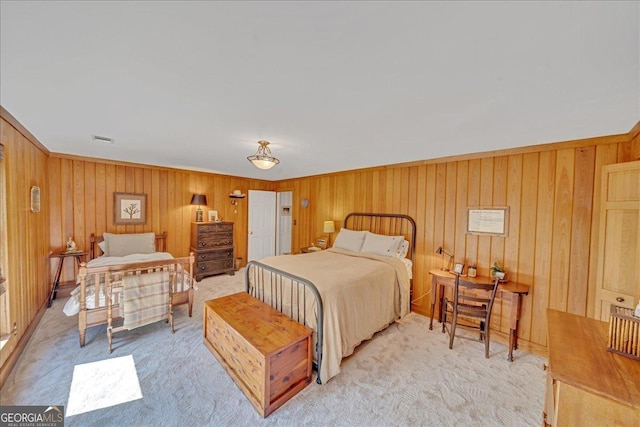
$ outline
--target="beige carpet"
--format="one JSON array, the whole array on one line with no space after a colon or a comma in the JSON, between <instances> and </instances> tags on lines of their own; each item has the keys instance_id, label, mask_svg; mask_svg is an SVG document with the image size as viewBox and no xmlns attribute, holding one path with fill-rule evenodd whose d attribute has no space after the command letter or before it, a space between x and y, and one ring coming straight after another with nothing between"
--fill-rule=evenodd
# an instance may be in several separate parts
<instances>
[{"instance_id":1,"label":"beige carpet","mask_svg":"<svg viewBox=\"0 0 640 427\"><path fill-rule=\"evenodd\" d=\"M201 280L197 293L193 319L188 317L184 306L177 308L176 333L172 335L167 325L162 322L115 334L113 354L107 352L106 327L100 326L88 330L86 347L78 348L77 317L69 318L62 313L63 300L57 300L47 311L25 351L0 393L0 405L65 405L66 426L120 425L135 426L160 426L292 425L325 426L371 425L390 426L420 425L431 426L540 426L542 417L545 375L542 369L543 359L517 350L513 364L506 360L507 346L492 342L490 359L483 358L483 344L465 339L456 339L453 350L449 350L447 337L438 330L428 331L428 319L416 314L409 315L404 322L393 325L359 347L354 355L342 361L342 373L323 386L314 382L266 419L261 418L202 342L202 301L242 290L243 271L233 276L216 276ZM101 408L105 399L81 390L109 383L113 378L100 379L110 371L86 364L120 358L128 362L130 356L143 398L138 397L136 390L122 390L116 395L131 394L131 400ZM88 373L89 383L72 384L76 370ZM75 415L69 415L70 405ZM133 388L137 382L130 378Z\"/></svg>"}]
</instances>

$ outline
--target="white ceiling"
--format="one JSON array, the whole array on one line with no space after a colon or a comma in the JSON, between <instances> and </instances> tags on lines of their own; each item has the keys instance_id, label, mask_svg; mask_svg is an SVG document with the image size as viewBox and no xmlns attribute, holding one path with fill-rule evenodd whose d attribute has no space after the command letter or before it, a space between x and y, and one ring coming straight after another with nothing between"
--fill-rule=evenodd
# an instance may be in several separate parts
<instances>
[{"instance_id":1,"label":"white ceiling","mask_svg":"<svg viewBox=\"0 0 640 427\"><path fill-rule=\"evenodd\" d=\"M640 120L640 1L605 2L327 2L87 1L18 2L0 1L0 103L52 152L64 153L272 180L445 156L628 132ZM258 170L245 159L256 152L260 138L271 141L272 152L282 163L269 171ZM113 137L114 146L91 142L91 135Z\"/></svg>"}]
</instances>

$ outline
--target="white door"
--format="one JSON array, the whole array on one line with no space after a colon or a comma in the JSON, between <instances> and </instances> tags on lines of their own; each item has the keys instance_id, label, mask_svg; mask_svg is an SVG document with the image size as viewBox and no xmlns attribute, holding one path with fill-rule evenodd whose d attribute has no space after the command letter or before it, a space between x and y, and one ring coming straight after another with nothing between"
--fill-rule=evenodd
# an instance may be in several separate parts
<instances>
[{"instance_id":1,"label":"white door","mask_svg":"<svg viewBox=\"0 0 640 427\"><path fill-rule=\"evenodd\" d=\"M291 252L292 220L292 191L286 191L277 193L277 229L276 252L279 255L289 253Z\"/></svg>"},{"instance_id":2,"label":"white door","mask_svg":"<svg viewBox=\"0 0 640 427\"><path fill-rule=\"evenodd\" d=\"M261 259L265 257L275 255L276 229L276 193L270 191L248 190L248 204L249 208L248 217L248 261Z\"/></svg>"}]
</instances>

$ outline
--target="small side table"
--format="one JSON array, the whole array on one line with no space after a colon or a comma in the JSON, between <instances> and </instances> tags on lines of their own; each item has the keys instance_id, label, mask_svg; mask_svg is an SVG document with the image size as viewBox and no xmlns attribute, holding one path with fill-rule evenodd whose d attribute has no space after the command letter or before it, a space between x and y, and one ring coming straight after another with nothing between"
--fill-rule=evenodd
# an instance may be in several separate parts
<instances>
[{"instance_id":1,"label":"small side table","mask_svg":"<svg viewBox=\"0 0 640 427\"><path fill-rule=\"evenodd\" d=\"M57 290L60 280L61 273L64 262L68 257L74 257L76 261L76 266L79 266L82 261L83 263L83 258L89 254L83 250L79 252L58 252L54 253L49 256L51 259L58 258L58 263L54 279L50 296L48 302L47 307L51 307L52 303L52 300L56 298Z\"/></svg>"}]
</instances>

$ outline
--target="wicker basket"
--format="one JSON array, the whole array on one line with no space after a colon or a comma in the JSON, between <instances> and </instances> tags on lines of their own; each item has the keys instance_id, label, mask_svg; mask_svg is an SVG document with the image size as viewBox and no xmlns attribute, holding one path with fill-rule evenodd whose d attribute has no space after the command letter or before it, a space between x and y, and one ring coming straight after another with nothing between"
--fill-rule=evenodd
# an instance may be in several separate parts
<instances>
[{"instance_id":1,"label":"wicker basket","mask_svg":"<svg viewBox=\"0 0 640 427\"><path fill-rule=\"evenodd\" d=\"M609 340L607 350L616 353L635 359L640 361L640 318L633 316L634 309L617 306L612 304L610 309L609 328Z\"/></svg>"}]
</instances>

